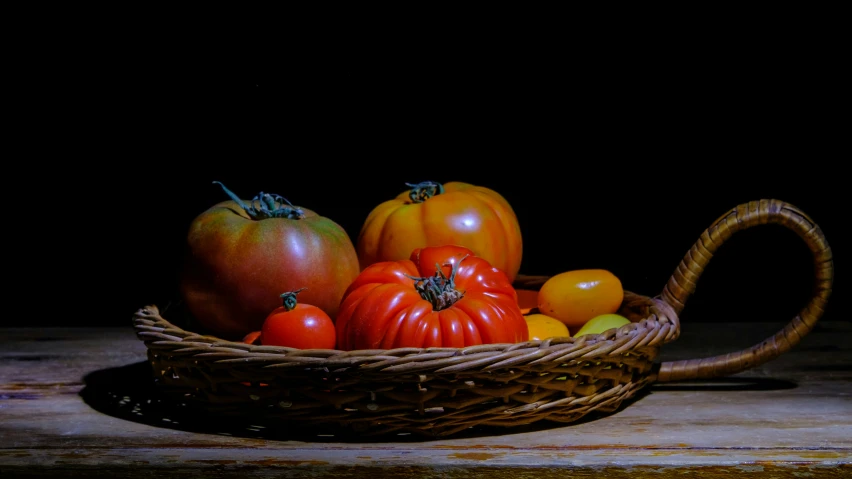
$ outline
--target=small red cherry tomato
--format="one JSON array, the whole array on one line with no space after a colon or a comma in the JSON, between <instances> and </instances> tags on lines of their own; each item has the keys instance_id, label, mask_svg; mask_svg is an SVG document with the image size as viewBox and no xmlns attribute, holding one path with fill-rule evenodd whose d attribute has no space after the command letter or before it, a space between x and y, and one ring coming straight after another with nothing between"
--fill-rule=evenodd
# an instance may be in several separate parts
<instances>
[{"instance_id":1,"label":"small red cherry tomato","mask_svg":"<svg viewBox=\"0 0 852 479\"><path fill-rule=\"evenodd\" d=\"M296 295L305 288L296 291L280 294L284 304L272 311L265 320L262 326L260 340L262 345L282 346L300 349L334 349L336 344L336 328L330 317L320 308L312 305L297 303Z\"/></svg>"}]
</instances>

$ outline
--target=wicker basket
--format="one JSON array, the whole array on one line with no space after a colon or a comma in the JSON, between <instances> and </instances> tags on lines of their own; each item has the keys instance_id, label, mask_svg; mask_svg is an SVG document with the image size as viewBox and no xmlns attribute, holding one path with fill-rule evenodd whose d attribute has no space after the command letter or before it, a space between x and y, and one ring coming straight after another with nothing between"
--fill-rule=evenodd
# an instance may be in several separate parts
<instances>
[{"instance_id":1,"label":"wicker basket","mask_svg":"<svg viewBox=\"0 0 852 479\"><path fill-rule=\"evenodd\" d=\"M659 296L654 298L627 292L620 312L635 322L597 335L457 348L445 348L341 351L335 350L305 350L268 346L255 346L194 333L178 328L162 317L156 306L141 308L132 319L138 338L145 342L155 378L165 395L221 417L248 417L288 427L355 431L359 435L411 432L433 437L452 435L478 425L510 428L543 420L569 424L594 411L612 413L649 383L725 376L741 372L775 358L797 344L822 315L833 284L833 263L830 249L819 227L799 209L778 200L762 200L736 206L713 223L685 255ZM713 253L735 232L766 223L782 224L797 233L812 250L815 268L815 288L807 305L779 332L749 349L713 357L672 362L654 362L662 345L679 337L679 315ZM536 289L547 277L520 277L518 286Z\"/></svg>"}]
</instances>

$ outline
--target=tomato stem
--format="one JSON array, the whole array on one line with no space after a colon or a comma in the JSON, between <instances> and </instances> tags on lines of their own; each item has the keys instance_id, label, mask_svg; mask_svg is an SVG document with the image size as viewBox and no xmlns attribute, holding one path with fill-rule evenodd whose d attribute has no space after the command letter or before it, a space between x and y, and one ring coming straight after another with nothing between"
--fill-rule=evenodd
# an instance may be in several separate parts
<instances>
[{"instance_id":1,"label":"tomato stem","mask_svg":"<svg viewBox=\"0 0 852 479\"><path fill-rule=\"evenodd\" d=\"M449 307L459 300L463 298L464 293L455 289L455 279L460 263L469 255L466 255L454 264L450 263L443 264L446 266L451 266L451 272L449 277L444 274L440 265L436 263L436 271L433 277L418 277L406 275L409 279L415 280L414 286L424 300L431 302L435 311L439 311Z\"/></svg>"},{"instance_id":2,"label":"tomato stem","mask_svg":"<svg viewBox=\"0 0 852 479\"><path fill-rule=\"evenodd\" d=\"M283 307L288 311L292 311L297 305L297 301L296 297L298 293L308 288L303 287L295 291L282 293L280 296L283 301Z\"/></svg>"},{"instance_id":3,"label":"tomato stem","mask_svg":"<svg viewBox=\"0 0 852 479\"><path fill-rule=\"evenodd\" d=\"M300 219L304 217L304 210L293 205L285 198L279 195L261 192L256 196L247 204L241 200L238 196L227 188L220 181L214 181L213 184L218 184L230 198L246 211L251 218L256 220L272 218Z\"/></svg>"},{"instance_id":4,"label":"tomato stem","mask_svg":"<svg viewBox=\"0 0 852 479\"><path fill-rule=\"evenodd\" d=\"M409 193L409 197L413 203L421 203L434 196L444 193L444 189L441 183L429 181L425 181L417 184L407 183L405 184L411 188Z\"/></svg>"}]
</instances>

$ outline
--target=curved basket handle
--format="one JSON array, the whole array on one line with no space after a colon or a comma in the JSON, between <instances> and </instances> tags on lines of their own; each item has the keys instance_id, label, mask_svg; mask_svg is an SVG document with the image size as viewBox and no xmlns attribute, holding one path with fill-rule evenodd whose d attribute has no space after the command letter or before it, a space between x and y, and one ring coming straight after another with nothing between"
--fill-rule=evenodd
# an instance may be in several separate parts
<instances>
[{"instance_id":1,"label":"curved basket handle","mask_svg":"<svg viewBox=\"0 0 852 479\"><path fill-rule=\"evenodd\" d=\"M695 290L697 281L713 254L733 233L755 226L770 223L780 224L794 231L806 242L813 254L816 281L812 295L806 306L778 333L751 347L738 352L700 359L663 362L660 366L656 380L661 382L718 377L734 374L767 362L792 348L810 331L822 315L832 289L833 275L833 263L831 250L820 228L806 215L794 206L778 200L759 200L737 206L722 216L703 232L699 239L687 253L664 288L661 296L679 315L688 298Z\"/></svg>"}]
</instances>

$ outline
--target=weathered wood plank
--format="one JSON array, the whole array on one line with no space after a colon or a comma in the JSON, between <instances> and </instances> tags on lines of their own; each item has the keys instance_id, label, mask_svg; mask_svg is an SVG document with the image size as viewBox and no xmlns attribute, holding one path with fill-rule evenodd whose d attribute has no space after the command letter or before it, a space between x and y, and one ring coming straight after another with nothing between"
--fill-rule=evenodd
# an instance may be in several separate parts
<instances>
[{"instance_id":1,"label":"weathered wood plank","mask_svg":"<svg viewBox=\"0 0 852 479\"><path fill-rule=\"evenodd\" d=\"M308 431L269 430L262 425L197 418L175 405L163 404L148 381L145 348L129 328L67 329L0 329L0 476L16 477L30 473L68 475L83 472L92 477L121 475L151 476L166 471L172 476L212 473L248 477L290 477L307 473L335 477L399 476L546 477L563 475L567 469L575 474L652 475L662 472L700 472L709 477L739 471L762 472L766 476L797 473L815 478L852 470L852 327L846 322L827 322L819 325L796 348L771 362L730 378L692 383L655 384L616 414L567 425L535 425L509 430L481 429L451 439L429 440L407 436L381 438L318 436ZM778 324L684 324L682 337L664 348L662 359L683 359L713 355L748 346L776 332Z\"/></svg>"}]
</instances>

